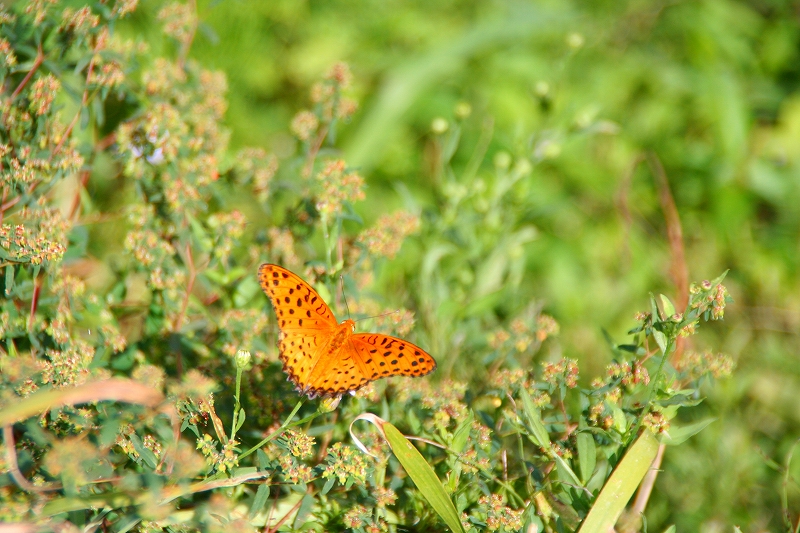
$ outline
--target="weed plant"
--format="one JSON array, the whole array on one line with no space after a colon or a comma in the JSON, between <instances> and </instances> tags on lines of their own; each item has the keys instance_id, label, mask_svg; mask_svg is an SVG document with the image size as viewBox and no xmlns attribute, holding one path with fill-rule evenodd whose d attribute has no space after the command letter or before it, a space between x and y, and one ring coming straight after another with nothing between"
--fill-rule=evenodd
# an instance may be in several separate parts
<instances>
[{"instance_id":1,"label":"weed plant","mask_svg":"<svg viewBox=\"0 0 800 533\"><path fill-rule=\"evenodd\" d=\"M664 444L680 444L709 422L680 427L672 423L677 411L702 402L699 383L731 373L732 360L715 352L684 349L683 341L704 321L721 319L729 299L721 278L690 285L678 307L664 296L651 296L625 342L608 341L614 360L603 376L581 376L575 359L544 357L541 347L557 343L558 324L534 301L516 317L494 313L501 287L513 287L526 272L521 247L536 234L520 215L531 175L549 152L542 144L527 158L495 157L493 173L481 171L482 152L465 174L457 176L448 163L459 142L459 123L435 123L438 212L388 212L366 228L357 206L370 200L365 180L336 150L337 134L359 107L347 94L352 74L340 63L311 89L308 109L297 112L289 127L298 144L297 156L283 161L255 147L232 153L223 123L226 79L187 58L198 23L189 5L171 4L159 13L164 32L175 41L174 57L153 57L145 43L120 40L115 24L136 8L136 1L98 2L79 8L38 0L18 3L0 13L1 163L0 250L4 292L0 320L0 396L4 452L0 472L0 520L60 531L420 531L603 531L615 523L637 485L644 486L623 523L636 530L654 478L647 470ZM374 383L346 398L307 402L291 389L277 361L275 320L254 273L265 260L299 272L342 317L346 293L350 312L367 329L414 339L438 358L441 370L434 377ZM372 292L373 280L411 237L426 252L416 296L400 280L393 295ZM419 460L403 455L394 427L418 439ZM481 368L468 383L449 379L458 364ZM474 257L495 258L481 271L468 270ZM392 426L359 424L370 411Z\"/></svg>"}]
</instances>

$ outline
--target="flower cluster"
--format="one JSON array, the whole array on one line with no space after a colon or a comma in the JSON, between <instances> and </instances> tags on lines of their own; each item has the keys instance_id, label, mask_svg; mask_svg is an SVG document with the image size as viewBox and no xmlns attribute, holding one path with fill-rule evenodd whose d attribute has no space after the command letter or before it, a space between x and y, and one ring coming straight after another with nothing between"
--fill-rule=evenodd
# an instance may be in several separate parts
<instances>
[{"instance_id":1,"label":"flower cluster","mask_svg":"<svg viewBox=\"0 0 800 533\"><path fill-rule=\"evenodd\" d=\"M373 512L363 505L354 505L343 515L343 521L346 527L358 531L364 531L367 533L384 533L390 531L390 527L386 519L378 514Z\"/></svg>"},{"instance_id":2,"label":"flower cluster","mask_svg":"<svg viewBox=\"0 0 800 533\"><path fill-rule=\"evenodd\" d=\"M543 371L543 379L551 385L556 386L563 382L568 388L576 388L579 371L577 361L572 359L565 358L555 363L545 362L542 363Z\"/></svg>"},{"instance_id":3,"label":"flower cluster","mask_svg":"<svg viewBox=\"0 0 800 533\"><path fill-rule=\"evenodd\" d=\"M363 200L365 196L363 191L364 181L360 175L353 171L347 171L345 160L330 160L316 176L316 181L321 185L321 191L317 194L316 209L329 221L332 216L341 212L343 203Z\"/></svg>"},{"instance_id":4,"label":"flower cluster","mask_svg":"<svg viewBox=\"0 0 800 533\"><path fill-rule=\"evenodd\" d=\"M93 360L95 353L95 348L87 343L79 340L73 340L70 347L65 350L48 349L45 353L47 358L42 364L42 374L41 379L44 384L49 384L57 387L74 386L85 382L90 373L89 367Z\"/></svg>"},{"instance_id":5,"label":"flower cluster","mask_svg":"<svg viewBox=\"0 0 800 533\"><path fill-rule=\"evenodd\" d=\"M650 381L649 373L642 363L638 360L633 362L613 363L607 366L607 376L613 380L619 380L625 387L632 387L642 384L646 386Z\"/></svg>"},{"instance_id":6,"label":"flower cluster","mask_svg":"<svg viewBox=\"0 0 800 533\"><path fill-rule=\"evenodd\" d=\"M539 312L539 306L531 305L518 317L512 320L508 329L498 328L488 335L488 343L491 348L502 351L512 350L520 354L537 351L543 341L550 337L558 334L559 327L556 321L550 316Z\"/></svg>"},{"instance_id":7,"label":"flower cluster","mask_svg":"<svg viewBox=\"0 0 800 533\"><path fill-rule=\"evenodd\" d=\"M223 338L222 352L231 357L235 356L238 350L243 349L251 350L257 362L263 361L267 355L256 349L255 339L263 334L268 326L270 317L257 309L232 309L222 314L218 326Z\"/></svg>"},{"instance_id":8,"label":"flower cluster","mask_svg":"<svg viewBox=\"0 0 800 533\"><path fill-rule=\"evenodd\" d=\"M296 114L292 120L290 125L290 129L295 136L302 141L307 141L316 133L319 126L319 120L315 114L309 111L304 110Z\"/></svg>"},{"instance_id":9,"label":"flower cluster","mask_svg":"<svg viewBox=\"0 0 800 533\"><path fill-rule=\"evenodd\" d=\"M308 434L291 429L287 429L282 436L283 445L290 453L294 457L300 459L308 459L314 454L314 438L307 435Z\"/></svg>"},{"instance_id":10,"label":"flower cluster","mask_svg":"<svg viewBox=\"0 0 800 533\"><path fill-rule=\"evenodd\" d=\"M402 244L406 237L418 231L420 223L419 217L408 212L400 211L389 215L384 215L379 218L374 227L367 229L360 234L358 241L363 244L372 256L393 259L399 251Z\"/></svg>"},{"instance_id":11,"label":"flower cluster","mask_svg":"<svg viewBox=\"0 0 800 533\"><path fill-rule=\"evenodd\" d=\"M227 213L217 213L209 217L208 222L209 227L217 237L217 241L213 249L213 255L219 260L225 264L233 248L238 242L244 232L247 221L243 214L237 210Z\"/></svg>"},{"instance_id":12,"label":"flower cluster","mask_svg":"<svg viewBox=\"0 0 800 533\"><path fill-rule=\"evenodd\" d=\"M298 266L302 264L295 250L295 242L291 231L276 227L272 227L267 231L270 252L269 256L273 261L289 267ZM256 249L254 254L256 258L261 257L262 249Z\"/></svg>"},{"instance_id":13,"label":"flower cluster","mask_svg":"<svg viewBox=\"0 0 800 533\"><path fill-rule=\"evenodd\" d=\"M311 99L321 110L320 114L323 121L328 123L335 119L345 120L351 117L357 109L357 104L354 100L341 96L341 91L347 89L350 85L352 77L348 64L343 63L336 63L328 73L325 80L312 86Z\"/></svg>"},{"instance_id":14,"label":"flower cluster","mask_svg":"<svg viewBox=\"0 0 800 533\"><path fill-rule=\"evenodd\" d=\"M676 370L685 377L691 380L695 380L705 376L710 376L717 379L730 376L735 367L735 363L731 357L725 354L719 353L715 353L710 350L706 350L701 353L693 350L688 350L683 352L681 356L674 364Z\"/></svg>"},{"instance_id":15,"label":"flower cluster","mask_svg":"<svg viewBox=\"0 0 800 533\"><path fill-rule=\"evenodd\" d=\"M670 421L663 413L656 411L651 411L644 416L643 425L655 433L667 433L670 427Z\"/></svg>"},{"instance_id":16,"label":"flower cluster","mask_svg":"<svg viewBox=\"0 0 800 533\"><path fill-rule=\"evenodd\" d=\"M356 530L361 527L367 519L371 518L372 514L370 510L363 505L356 505L352 507L344 514L343 521L346 527Z\"/></svg>"},{"instance_id":17,"label":"flower cluster","mask_svg":"<svg viewBox=\"0 0 800 533\"><path fill-rule=\"evenodd\" d=\"M194 30L197 24L196 15L194 11L190 5L176 2L167 5L159 11L158 18L165 23L163 27L165 33L184 45L188 45L191 41L194 35Z\"/></svg>"},{"instance_id":18,"label":"flower cluster","mask_svg":"<svg viewBox=\"0 0 800 533\"><path fill-rule=\"evenodd\" d=\"M87 440L78 436L66 438L56 441L46 455L44 461L44 465L49 474L56 476L69 483L82 484L100 477L102 473L110 471L108 461L100 451Z\"/></svg>"},{"instance_id":19,"label":"flower cluster","mask_svg":"<svg viewBox=\"0 0 800 533\"><path fill-rule=\"evenodd\" d=\"M697 284L692 284L690 288L691 302L690 307L693 309L699 309L705 312L710 312L712 320L723 319L725 304L731 300L726 287L720 283L713 283L707 280Z\"/></svg>"},{"instance_id":20,"label":"flower cluster","mask_svg":"<svg viewBox=\"0 0 800 533\"><path fill-rule=\"evenodd\" d=\"M81 35L88 34L90 30L98 26L100 22L100 17L93 14L89 6L85 6L76 10L69 7L65 8L62 14L62 31L71 32Z\"/></svg>"},{"instance_id":21,"label":"flower cluster","mask_svg":"<svg viewBox=\"0 0 800 533\"><path fill-rule=\"evenodd\" d=\"M5 38L0 38L0 58L1 62L0 65L5 68L12 67L17 64L17 58L11 45Z\"/></svg>"},{"instance_id":22,"label":"flower cluster","mask_svg":"<svg viewBox=\"0 0 800 533\"><path fill-rule=\"evenodd\" d=\"M312 481L314 477L314 472L311 467L296 460L293 456L284 454L278 454L278 463L280 467L283 478L294 484L304 483L308 483Z\"/></svg>"},{"instance_id":23,"label":"flower cluster","mask_svg":"<svg viewBox=\"0 0 800 533\"><path fill-rule=\"evenodd\" d=\"M133 372L131 376L133 379L154 388L161 390L165 384L166 374L163 368L150 364L143 364L138 366Z\"/></svg>"},{"instance_id":24,"label":"flower cluster","mask_svg":"<svg viewBox=\"0 0 800 533\"><path fill-rule=\"evenodd\" d=\"M217 451L216 443L210 435L204 434L201 438L197 439L197 444L196 449L198 449L206 459L206 463L210 466L214 467L218 472L229 472L238 465L239 459L237 449L239 442L234 439L230 439L223 445L221 450Z\"/></svg>"},{"instance_id":25,"label":"flower cluster","mask_svg":"<svg viewBox=\"0 0 800 533\"><path fill-rule=\"evenodd\" d=\"M422 395L421 403L423 407L433 411L433 416L426 421L426 425L437 428L440 432L445 432L453 426L459 424L467 415L469 410L464 400L467 384L450 380L446 380L434 388L427 380L416 382L412 385L403 389L411 389L416 387L424 391Z\"/></svg>"},{"instance_id":26,"label":"flower cluster","mask_svg":"<svg viewBox=\"0 0 800 533\"><path fill-rule=\"evenodd\" d=\"M247 148L240 151L236 156L235 168L237 175L237 181L244 185L251 185L258 201L264 203L268 200L269 196L271 182L278 170L278 160L276 156L266 153L263 149L255 148Z\"/></svg>"},{"instance_id":27,"label":"flower cluster","mask_svg":"<svg viewBox=\"0 0 800 533\"><path fill-rule=\"evenodd\" d=\"M59 242L51 240L48 234L31 228L22 224L13 225L3 224L0 228L0 247L8 251L10 258L14 261L38 265L43 263L60 261L66 251L66 246Z\"/></svg>"},{"instance_id":28,"label":"flower cluster","mask_svg":"<svg viewBox=\"0 0 800 533\"><path fill-rule=\"evenodd\" d=\"M31 92L29 96L30 101L29 105L32 112L37 116L41 116L48 112L61 86L60 82L56 77L51 74L40 77L33 83Z\"/></svg>"},{"instance_id":29,"label":"flower cluster","mask_svg":"<svg viewBox=\"0 0 800 533\"><path fill-rule=\"evenodd\" d=\"M486 526L489 531L512 532L519 531L522 527L522 516L524 509L515 510L505 505L502 496L496 494L492 494L488 496L482 496L478 502L478 512L485 517Z\"/></svg>"},{"instance_id":30,"label":"flower cluster","mask_svg":"<svg viewBox=\"0 0 800 533\"><path fill-rule=\"evenodd\" d=\"M322 477L327 479L333 477L341 484L352 483L362 486L366 484L367 466L363 454L351 447L345 445L339 442L331 446L328 450L328 454L325 461L326 464L322 473Z\"/></svg>"}]
</instances>

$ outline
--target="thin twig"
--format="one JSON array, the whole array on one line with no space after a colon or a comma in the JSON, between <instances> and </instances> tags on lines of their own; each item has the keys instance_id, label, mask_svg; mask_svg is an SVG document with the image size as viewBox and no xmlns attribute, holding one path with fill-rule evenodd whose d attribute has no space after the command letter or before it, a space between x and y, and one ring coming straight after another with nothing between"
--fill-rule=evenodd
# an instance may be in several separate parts
<instances>
[{"instance_id":1,"label":"thin twig","mask_svg":"<svg viewBox=\"0 0 800 533\"><path fill-rule=\"evenodd\" d=\"M96 57L99 50L100 40L98 40L93 51L92 57L88 65L85 86L81 101L81 105L70 123L64 132L59 142L51 153L50 160L59 152L63 145L69 137L80 116L81 112L87 105L89 98L89 88L92 75L94 70Z\"/></svg>"},{"instance_id":2,"label":"thin twig","mask_svg":"<svg viewBox=\"0 0 800 533\"><path fill-rule=\"evenodd\" d=\"M10 474L19 487L24 490L30 492L43 492L60 490L62 486L52 483L47 483L41 486L34 485L24 477L19 468L15 447L15 443L13 435L13 430L11 425L7 425L3 427L3 439L6 450L6 464Z\"/></svg>"},{"instance_id":3,"label":"thin twig","mask_svg":"<svg viewBox=\"0 0 800 533\"><path fill-rule=\"evenodd\" d=\"M689 298L689 277L685 254L681 221L673 196L670 190L669 182L664 168L659 158L653 153L648 153L647 160L656 179L661 207L664 214L671 254L671 262L670 271L675 287L677 309L682 310L686 308ZM676 350L676 356L680 351Z\"/></svg>"},{"instance_id":4,"label":"thin twig","mask_svg":"<svg viewBox=\"0 0 800 533\"><path fill-rule=\"evenodd\" d=\"M189 277L184 298L182 303L180 312L176 317L173 323L173 332L177 333L180 329L185 318L186 313L193 286L195 282L197 273L193 260L191 244L187 243L185 250L186 260L186 264L188 268Z\"/></svg>"},{"instance_id":5,"label":"thin twig","mask_svg":"<svg viewBox=\"0 0 800 533\"><path fill-rule=\"evenodd\" d=\"M188 39L183 44L182 42L181 51L178 60L179 67L183 70L192 44L197 31L198 23L197 5L195 0L191 0L190 3L195 16L192 19L192 28Z\"/></svg>"},{"instance_id":6,"label":"thin twig","mask_svg":"<svg viewBox=\"0 0 800 533\"><path fill-rule=\"evenodd\" d=\"M317 155L328 132L328 124L321 129L316 138L314 144L310 148L306 163L303 169L303 175L307 177L310 176L313 169L313 165Z\"/></svg>"},{"instance_id":7,"label":"thin twig","mask_svg":"<svg viewBox=\"0 0 800 533\"><path fill-rule=\"evenodd\" d=\"M273 533L285 523L294 512L298 510L303 501L302 497L277 523L274 528L267 526L265 530L268 533ZM307 490L307 495L311 490L310 484Z\"/></svg>"},{"instance_id":8,"label":"thin twig","mask_svg":"<svg viewBox=\"0 0 800 533\"><path fill-rule=\"evenodd\" d=\"M9 101L13 102L14 100L20 93L31 79L33 75L43 62L44 58L44 54L40 43L37 49L37 54L34 61L33 65L29 71L14 91L11 96Z\"/></svg>"},{"instance_id":9,"label":"thin twig","mask_svg":"<svg viewBox=\"0 0 800 533\"><path fill-rule=\"evenodd\" d=\"M621 256L623 265L626 270L631 261L630 240L629 236L633 223L633 219L630 208L629 195L634 174L639 165L645 160L645 156L639 155L633 161L630 165L628 170L623 175L616 195L615 202L622 220L623 234Z\"/></svg>"},{"instance_id":10,"label":"thin twig","mask_svg":"<svg viewBox=\"0 0 800 533\"><path fill-rule=\"evenodd\" d=\"M40 294L41 293L42 279L40 275L34 278L33 285L33 294L32 294L30 310L28 326L28 331L32 331L34 323L36 310L37 311Z\"/></svg>"},{"instance_id":11,"label":"thin twig","mask_svg":"<svg viewBox=\"0 0 800 533\"><path fill-rule=\"evenodd\" d=\"M88 169L86 169L81 172L81 177L73 199L73 201L68 219L73 222L81 204L81 190L85 188L88 183L90 173Z\"/></svg>"}]
</instances>

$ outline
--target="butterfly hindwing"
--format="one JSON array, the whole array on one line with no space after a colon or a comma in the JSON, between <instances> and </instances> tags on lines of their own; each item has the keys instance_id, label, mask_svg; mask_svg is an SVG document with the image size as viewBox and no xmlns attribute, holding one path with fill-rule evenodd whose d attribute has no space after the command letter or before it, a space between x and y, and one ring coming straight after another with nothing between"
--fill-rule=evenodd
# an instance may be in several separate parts
<instances>
[{"instance_id":1,"label":"butterfly hindwing","mask_svg":"<svg viewBox=\"0 0 800 533\"><path fill-rule=\"evenodd\" d=\"M436 363L432 356L417 346L407 341L386 335L374 333L353 334L351 339L352 345L358 357L366 377L370 381L381 378L400 375L405 376L418 377L431 373L436 367Z\"/></svg>"},{"instance_id":2,"label":"butterfly hindwing","mask_svg":"<svg viewBox=\"0 0 800 533\"><path fill-rule=\"evenodd\" d=\"M307 333L291 330L287 332L281 332L279 336L279 352L284 371L288 374L289 379L300 389L304 388L310 374L314 369L319 359L318 354L320 346L320 342L325 340L317 332Z\"/></svg>"},{"instance_id":3,"label":"butterfly hindwing","mask_svg":"<svg viewBox=\"0 0 800 533\"><path fill-rule=\"evenodd\" d=\"M307 386L314 394L323 396L341 394L345 392L357 390L371 381L364 373L358 354L354 352L351 341L352 335L352 329L344 329L347 334L342 345L337 348L333 348L329 345L322 348L322 354L316 366L309 375L307 381ZM352 321L347 321L347 328L352 328Z\"/></svg>"}]
</instances>

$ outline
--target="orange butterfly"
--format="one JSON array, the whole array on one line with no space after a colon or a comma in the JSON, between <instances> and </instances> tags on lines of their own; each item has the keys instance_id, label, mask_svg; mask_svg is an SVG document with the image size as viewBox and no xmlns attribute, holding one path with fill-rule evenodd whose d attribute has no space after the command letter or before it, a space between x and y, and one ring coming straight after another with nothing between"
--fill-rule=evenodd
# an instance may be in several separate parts
<instances>
[{"instance_id":1,"label":"orange butterfly","mask_svg":"<svg viewBox=\"0 0 800 533\"><path fill-rule=\"evenodd\" d=\"M338 323L332 311L313 288L296 275L282 267L272 264L262 264L258 272L260 285L271 301L276 313L280 330L279 347L283 369L301 394L306 394L311 398L318 396L334 396L356 390L377 379L398 375L416 377L427 375L436 368L436 362L428 353L413 344L394 337L375 333L354 333L355 322L351 318Z\"/></svg>"}]
</instances>

